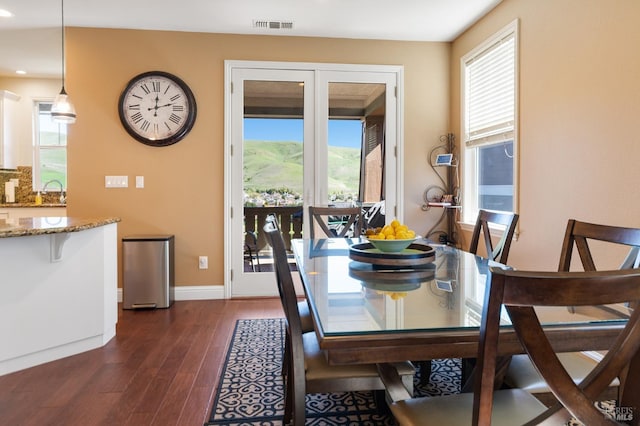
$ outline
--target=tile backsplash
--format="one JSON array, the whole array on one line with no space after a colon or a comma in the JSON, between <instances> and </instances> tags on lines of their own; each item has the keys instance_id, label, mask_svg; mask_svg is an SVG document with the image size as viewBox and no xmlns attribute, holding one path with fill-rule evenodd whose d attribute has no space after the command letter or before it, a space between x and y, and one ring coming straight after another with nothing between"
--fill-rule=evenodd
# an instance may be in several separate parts
<instances>
[{"instance_id":1,"label":"tile backsplash","mask_svg":"<svg viewBox=\"0 0 640 426\"><path fill-rule=\"evenodd\" d=\"M15 203L34 203L36 194L33 190L32 166L18 166L17 169L0 169L0 203L5 203L5 182L16 178L20 181L15 192ZM55 204L59 203L60 192L52 192L54 193L42 194L43 204Z\"/></svg>"}]
</instances>

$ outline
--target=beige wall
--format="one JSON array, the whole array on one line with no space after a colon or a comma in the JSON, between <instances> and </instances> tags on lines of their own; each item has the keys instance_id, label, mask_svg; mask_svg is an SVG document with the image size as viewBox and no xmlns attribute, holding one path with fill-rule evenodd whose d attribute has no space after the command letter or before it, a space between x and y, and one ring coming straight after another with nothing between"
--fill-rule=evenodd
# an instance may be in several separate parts
<instances>
[{"instance_id":1,"label":"beige wall","mask_svg":"<svg viewBox=\"0 0 640 426\"><path fill-rule=\"evenodd\" d=\"M251 60L403 65L405 73L404 133L405 141L405 221L418 232L425 232L438 217L439 212L421 212L422 190L435 179L427 169L427 153L448 130L448 103L449 43L427 43L204 34L192 33L72 28L67 31L67 90L77 109L78 120L70 129L68 154L69 172L68 215L73 216L120 216L119 235L170 233L176 235L176 285L223 285L223 130L223 84L224 60ZM169 147L154 148L136 142L123 129L118 118L117 105L118 97L128 81L136 74L152 70L161 70L177 74L190 85L197 99L198 117L192 132L182 141ZM104 189L104 175L128 175L131 183L128 189ZM198 270L197 255L210 256L209 270ZM145 176L145 189L135 189L133 180L136 175Z\"/></svg>"},{"instance_id":2,"label":"beige wall","mask_svg":"<svg viewBox=\"0 0 640 426\"><path fill-rule=\"evenodd\" d=\"M633 0L604 1L600 0L506 0L453 43L451 59L451 130L460 135L459 92L460 58L478 44L516 18L520 20L520 214L520 238L512 244L509 264L522 269L556 269L567 219L572 218L588 221L640 228L640 199L637 195L637 183L640 177L640 142L637 129L640 116L640 25L640 2ZM600 267L614 267L618 264L609 253L602 253L607 259Z\"/></svg>"}]
</instances>

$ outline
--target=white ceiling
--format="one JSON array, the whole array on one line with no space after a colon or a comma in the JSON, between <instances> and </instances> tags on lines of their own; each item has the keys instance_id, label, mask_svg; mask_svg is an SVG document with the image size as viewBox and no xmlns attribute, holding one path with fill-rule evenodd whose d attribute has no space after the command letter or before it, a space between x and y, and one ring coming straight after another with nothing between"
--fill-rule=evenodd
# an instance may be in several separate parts
<instances>
[{"instance_id":1,"label":"white ceiling","mask_svg":"<svg viewBox=\"0 0 640 426\"><path fill-rule=\"evenodd\" d=\"M451 41L503 0L64 0L65 26L246 34L267 34L271 35L424 41ZM60 38L61 12L60 0L0 0L0 8L10 11L15 16L8 18L0 18L0 75L14 75L15 69L25 69L29 76L60 76L61 64ZM254 22L260 20L293 22L293 29L260 29L254 27Z\"/></svg>"}]
</instances>

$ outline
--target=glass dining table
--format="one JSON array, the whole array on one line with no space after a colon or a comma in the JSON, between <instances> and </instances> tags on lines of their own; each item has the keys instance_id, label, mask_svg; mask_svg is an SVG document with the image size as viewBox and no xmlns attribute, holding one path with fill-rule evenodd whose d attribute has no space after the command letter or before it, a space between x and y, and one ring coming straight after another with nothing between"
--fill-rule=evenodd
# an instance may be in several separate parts
<instances>
[{"instance_id":1,"label":"glass dining table","mask_svg":"<svg viewBox=\"0 0 640 426\"><path fill-rule=\"evenodd\" d=\"M358 239L293 239L292 248L321 348L325 350L330 364L380 363L408 360L418 361L442 358L473 357L477 355L480 323L482 316L486 284L491 278L490 266L507 267L453 247L422 242L434 250L435 256L428 262L422 262L417 266L408 265L388 266L364 262L350 250L351 245L364 243ZM560 307L538 310L538 314L553 345L558 352L580 350L588 341L592 350L607 349L629 316L628 308L621 306L608 306L585 310L576 310ZM505 312L499 342L499 354L508 355L522 353L522 348Z\"/></svg>"}]
</instances>

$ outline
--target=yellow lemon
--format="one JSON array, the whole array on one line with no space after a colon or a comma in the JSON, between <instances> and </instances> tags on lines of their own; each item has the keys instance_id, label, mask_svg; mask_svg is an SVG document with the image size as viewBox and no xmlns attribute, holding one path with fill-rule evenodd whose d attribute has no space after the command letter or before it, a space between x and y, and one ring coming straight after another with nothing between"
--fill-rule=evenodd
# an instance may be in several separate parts
<instances>
[{"instance_id":1,"label":"yellow lemon","mask_svg":"<svg viewBox=\"0 0 640 426\"><path fill-rule=\"evenodd\" d=\"M403 224L396 219L393 219L390 224L386 225L381 228L379 227L366 229L365 232L367 238L372 238L373 234L377 236L373 239L414 239L416 235L415 231L409 229L407 225Z\"/></svg>"},{"instance_id":2,"label":"yellow lemon","mask_svg":"<svg viewBox=\"0 0 640 426\"><path fill-rule=\"evenodd\" d=\"M390 298L393 300L398 300L407 296L407 292L394 292L390 294Z\"/></svg>"}]
</instances>

